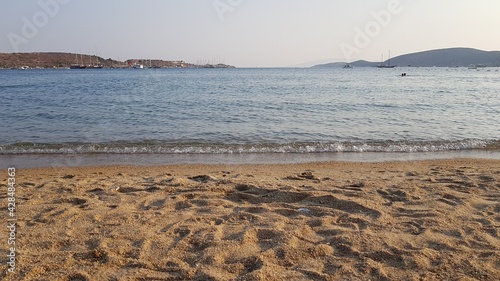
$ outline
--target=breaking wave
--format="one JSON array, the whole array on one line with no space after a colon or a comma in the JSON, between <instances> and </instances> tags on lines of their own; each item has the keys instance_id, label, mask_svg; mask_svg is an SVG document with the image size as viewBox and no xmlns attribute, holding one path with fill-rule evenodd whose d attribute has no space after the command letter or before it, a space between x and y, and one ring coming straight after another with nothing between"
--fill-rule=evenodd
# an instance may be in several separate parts
<instances>
[{"instance_id":1,"label":"breaking wave","mask_svg":"<svg viewBox=\"0 0 500 281\"><path fill-rule=\"evenodd\" d=\"M240 144L194 143L175 143L156 141L130 142L90 143L63 143L59 144L37 143L20 143L0 145L0 154L6 155L25 154L240 154L251 153L255 154L264 153L355 153L372 152L389 153L393 152L404 153L432 152L466 150L500 150L500 140L489 140L467 139L465 140L449 141L445 140L437 141L381 141L347 142L336 141L330 142L282 143Z\"/></svg>"}]
</instances>

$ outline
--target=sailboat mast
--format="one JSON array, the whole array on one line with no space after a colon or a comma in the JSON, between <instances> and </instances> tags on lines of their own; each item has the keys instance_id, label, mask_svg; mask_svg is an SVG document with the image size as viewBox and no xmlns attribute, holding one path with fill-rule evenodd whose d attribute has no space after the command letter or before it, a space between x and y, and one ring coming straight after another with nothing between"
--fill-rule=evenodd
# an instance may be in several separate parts
<instances>
[{"instance_id":1,"label":"sailboat mast","mask_svg":"<svg viewBox=\"0 0 500 281\"><path fill-rule=\"evenodd\" d=\"M99 53L97 49L97 47L95 47L95 51L94 55L96 63L96 66L99 67L99 56L97 54Z\"/></svg>"}]
</instances>

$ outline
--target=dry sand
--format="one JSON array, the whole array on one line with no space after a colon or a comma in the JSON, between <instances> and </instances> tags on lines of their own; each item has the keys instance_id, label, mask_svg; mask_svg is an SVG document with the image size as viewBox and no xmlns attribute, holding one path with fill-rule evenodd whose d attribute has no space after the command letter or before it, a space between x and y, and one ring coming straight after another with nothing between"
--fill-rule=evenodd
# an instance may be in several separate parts
<instances>
[{"instance_id":1,"label":"dry sand","mask_svg":"<svg viewBox=\"0 0 500 281\"><path fill-rule=\"evenodd\" d=\"M187 165L156 167L130 167L126 166L17 170L17 261L15 274L7 274L7 230L2 231L0 278L4 280L500 280L500 161L462 159L429 161L382 163L323 163L288 165ZM6 192L2 192L1 201L6 206ZM5 191L7 181L2 178L0 184Z\"/></svg>"}]
</instances>

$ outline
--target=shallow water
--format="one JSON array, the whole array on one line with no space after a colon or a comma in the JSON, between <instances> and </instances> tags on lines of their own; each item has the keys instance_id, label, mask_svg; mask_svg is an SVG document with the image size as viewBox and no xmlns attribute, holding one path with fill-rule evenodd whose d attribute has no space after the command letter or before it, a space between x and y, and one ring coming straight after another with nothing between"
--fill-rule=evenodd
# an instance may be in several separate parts
<instances>
[{"instance_id":1,"label":"shallow water","mask_svg":"<svg viewBox=\"0 0 500 281\"><path fill-rule=\"evenodd\" d=\"M461 68L399 68L393 69L355 68L351 69L156 69L134 70L32 70L26 71L6 70L0 71L0 111L0 155L49 154L238 154L362 152L423 152L475 150L500 150L500 72L493 67L478 71ZM409 76L401 77L401 72L406 72Z\"/></svg>"}]
</instances>

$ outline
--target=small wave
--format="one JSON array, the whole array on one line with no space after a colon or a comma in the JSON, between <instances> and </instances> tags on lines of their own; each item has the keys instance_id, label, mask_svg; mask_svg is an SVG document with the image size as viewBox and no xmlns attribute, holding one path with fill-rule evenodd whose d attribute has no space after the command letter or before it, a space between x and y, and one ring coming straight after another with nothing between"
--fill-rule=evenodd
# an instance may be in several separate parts
<instances>
[{"instance_id":1,"label":"small wave","mask_svg":"<svg viewBox=\"0 0 500 281\"><path fill-rule=\"evenodd\" d=\"M21 143L5 145L0 145L0 154L6 155L11 154L226 154L265 153L344 153L354 152L356 153L371 152L389 153L394 152L412 153L481 149L492 150L500 150L500 140L483 140L469 139L457 141L377 141L355 142L320 142L279 144L275 143L267 144L204 144L148 142L132 143L123 142L107 143L72 143L54 144L32 143Z\"/></svg>"}]
</instances>

